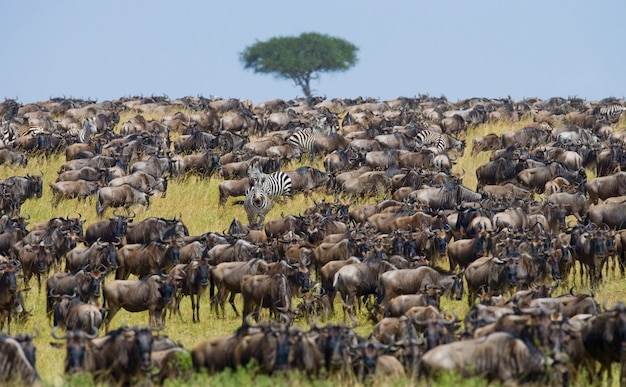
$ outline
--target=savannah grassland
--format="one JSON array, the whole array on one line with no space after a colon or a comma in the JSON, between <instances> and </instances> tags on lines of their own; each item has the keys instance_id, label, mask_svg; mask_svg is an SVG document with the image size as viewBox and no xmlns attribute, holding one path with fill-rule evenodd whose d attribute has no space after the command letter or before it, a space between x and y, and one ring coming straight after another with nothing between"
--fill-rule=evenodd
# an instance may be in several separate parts
<instances>
[{"instance_id":1,"label":"savannah grassland","mask_svg":"<svg viewBox=\"0 0 626 387\"><path fill-rule=\"evenodd\" d=\"M189 176L170 180L166 197L152 196L150 209L134 208L137 221L153 216L169 218L180 215L193 236L209 231L220 232L227 229L234 217L246 222L246 217L242 206L233 204L237 200L231 198L225 206L218 206L218 193L217 186L222 178L216 176L209 180ZM45 316L45 290L38 292L36 281L32 279L25 300L26 306L33 314L25 323L12 324L11 333L41 331L35 342L37 349L37 368L44 385L89 385L89 377L77 377L69 381L63 374L64 350L51 347L51 323ZM48 158L30 159L27 168L12 168L0 165L0 177L43 173L44 185L43 198L27 201L22 207L22 214L29 214L31 224L48 220L56 216L76 216L79 212L86 221L85 227L98 220L95 213L95 201L87 201L86 206L74 200L62 202L55 211L51 207L51 191L48 184L54 183L60 166L65 160L64 153ZM202 321L196 324L192 323L189 298L185 298L181 304L182 320L175 317L167 320L165 329L161 332L190 349L205 339L231 333L241 325L241 318L236 317L231 309L227 309L226 319L218 319L210 310L208 292L201 302ZM189 380L175 381L174 385L234 385L330 385L337 381L317 380L312 382L296 373L277 378L255 375L247 370L228 371L213 377L197 374ZM465 187L476 189L475 168L489 160L489 153L482 153L474 157L469 156L473 137L490 133L500 134L509 130L521 129L531 121L528 117L519 122L500 122L471 127L467 132L465 153L458 158L453 172L466 171L463 180ZM333 201L333 196L318 192L308 199L301 194L288 199L283 203L276 203L266 219L278 218L284 215L302 213L306 207L322 199ZM626 287L618 277L612 277L595 289L596 299L609 305L626 299ZM147 312L132 314L121 310L112 321L112 329L121 326L145 325L149 322ZM456 312L461 318L468 311L467 300L457 301L442 299L442 309L446 312ZM483 381L476 379L469 381L450 374L439 381L438 385L448 385L459 383L466 385L484 385ZM361 313L356 333L367 337L373 326L372 322L365 318L365 313ZM318 324L341 321L340 303L336 303L337 315L329 320L321 319ZM121 114L120 123L134 116L138 112L128 111ZM161 120L162 114L142 113L146 119ZM312 166L323 170L321 159L317 158ZM302 164L284 166L282 170L294 170ZM589 180L595 176L595 171L587 170ZM392 384L406 385L411 381L403 380ZM364 202L381 201L382 197L368 199ZM297 321L296 325L307 327L306 322ZM237 295L237 302L241 305L241 298ZM294 299L292 304L297 305L299 300ZM112 215L110 209L104 217ZM179 134L172 133L172 140ZM308 157L302 160L308 164ZM391 384L388 380L381 383ZM174 114L178 109L168 113Z\"/></svg>"}]
</instances>

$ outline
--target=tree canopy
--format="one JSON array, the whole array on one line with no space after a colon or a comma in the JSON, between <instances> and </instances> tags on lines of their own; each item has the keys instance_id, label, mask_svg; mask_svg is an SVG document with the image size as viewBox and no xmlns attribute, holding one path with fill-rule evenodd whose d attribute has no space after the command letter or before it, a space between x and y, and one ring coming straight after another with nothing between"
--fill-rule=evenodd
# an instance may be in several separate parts
<instances>
[{"instance_id":1,"label":"tree canopy","mask_svg":"<svg viewBox=\"0 0 626 387\"><path fill-rule=\"evenodd\" d=\"M354 45L342 39L316 33L303 33L297 37L275 37L263 42L259 41L245 49L240 55L240 59L246 69L252 69L255 73L268 74L274 74L277 78L286 79L291 79L300 87L307 98L312 97L310 85L311 80L318 79L320 73L329 72L346 71L357 63L356 53L359 49Z\"/></svg>"}]
</instances>

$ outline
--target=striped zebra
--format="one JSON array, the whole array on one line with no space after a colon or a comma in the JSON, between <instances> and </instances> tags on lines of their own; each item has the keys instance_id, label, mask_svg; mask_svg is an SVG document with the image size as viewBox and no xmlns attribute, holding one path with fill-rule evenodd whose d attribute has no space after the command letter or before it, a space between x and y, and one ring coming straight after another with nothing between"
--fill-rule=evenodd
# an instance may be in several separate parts
<instances>
[{"instance_id":1,"label":"striped zebra","mask_svg":"<svg viewBox=\"0 0 626 387\"><path fill-rule=\"evenodd\" d=\"M416 145L419 147L423 147L427 148L431 147L435 149L437 154L441 154L445 152L448 148L447 138L444 134L434 131L428 130L424 130L416 133Z\"/></svg>"},{"instance_id":2,"label":"striped zebra","mask_svg":"<svg viewBox=\"0 0 626 387\"><path fill-rule=\"evenodd\" d=\"M320 135L319 131L308 128L303 128L295 131L291 136L287 138L287 143L295 149L299 149L301 153L305 154L306 153L310 155L311 159L313 159L316 151L315 146L315 142L316 138Z\"/></svg>"},{"instance_id":3,"label":"striped zebra","mask_svg":"<svg viewBox=\"0 0 626 387\"><path fill-rule=\"evenodd\" d=\"M246 194L244 202L244 209L247 215L248 221L251 228L260 229L263 225L265 217L272 207L272 203L270 197L261 187L254 185L246 191Z\"/></svg>"},{"instance_id":4,"label":"striped zebra","mask_svg":"<svg viewBox=\"0 0 626 387\"><path fill-rule=\"evenodd\" d=\"M257 165L249 166L248 175L251 185L256 185L262 188L271 199L283 195L287 196L290 195L292 183L291 178L286 173L279 171L269 174L263 173Z\"/></svg>"},{"instance_id":5,"label":"striped zebra","mask_svg":"<svg viewBox=\"0 0 626 387\"><path fill-rule=\"evenodd\" d=\"M430 148L437 154L442 154L448 151L457 151L461 152L465 146L465 142L447 134L429 130L424 130L416 133L416 147L421 148Z\"/></svg>"},{"instance_id":6,"label":"striped zebra","mask_svg":"<svg viewBox=\"0 0 626 387\"><path fill-rule=\"evenodd\" d=\"M626 108L618 103L609 103L599 107L599 114L606 117L609 121L614 123L618 121L621 114Z\"/></svg>"}]
</instances>

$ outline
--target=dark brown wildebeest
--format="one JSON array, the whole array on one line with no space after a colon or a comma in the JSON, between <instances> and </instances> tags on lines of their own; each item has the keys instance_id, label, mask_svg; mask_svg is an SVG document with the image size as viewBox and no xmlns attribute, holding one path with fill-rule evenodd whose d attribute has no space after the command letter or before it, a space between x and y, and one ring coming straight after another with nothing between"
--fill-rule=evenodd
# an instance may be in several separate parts
<instances>
[{"instance_id":1,"label":"dark brown wildebeest","mask_svg":"<svg viewBox=\"0 0 626 387\"><path fill-rule=\"evenodd\" d=\"M591 318L582 333L583 342L586 350L593 358L601 364L600 372L597 376L602 377L603 372L607 372L607 383L612 385L612 363L620 363L620 385L626 383L626 364L623 359L623 353L622 349L626 343L626 307L620 302L612 309ZM593 374L596 369L588 371Z\"/></svg>"},{"instance_id":2,"label":"dark brown wildebeest","mask_svg":"<svg viewBox=\"0 0 626 387\"><path fill-rule=\"evenodd\" d=\"M20 294L17 284L16 274L18 269L11 263L6 263L0 264L0 312L3 317L0 322L0 326L4 329L5 317L7 324L7 333L10 332L10 327L13 316L20 306L20 304L16 302Z\"/></svg>"},{"instance_id":3,"label":"dark brown wildebeest","mask_svg":"<svg viewBox=\"0 0 626 387\"><path fill-rule=\"evenodd\" d=\"M445 372L457 372L466 377L473 376L485 376L490 381L497 381L501 383L521 383L531 381L537 381L541 382L546 375L546 366L544 356L540 351L521 340L508 333L496 332L482 338L464 340L438 346L425 353L422 357L420 365L420 374L430 378Z\"/></svg>"},{"instance_id":4,"label":"dark brown wildebeest","mask_svg":"<svg viewBox=\"0 0 626 387\"><path fill-rule=\"evenodd\" d=\"M354 322L356 321L352 312L355 303L358 297L378 294L379 290L379 278L385 272L391 270L397 270L395 266L383 260L375 260L372 262L357 263L345 266L338 270L333 281L333 289L329 295L329 300L332 305L334 298L337 292L341 294L344 313L344 320L348 317Z\"/></svg>"},{"instance_id":5,"label":"dark brown wildebeest","mask_svg":"<svg viewBox=\"0 0 626 387\"><path fill-rule=\"evenodd\" d=\"M320 277L320 271L321 267L332 261L338 261L347 259L355 254L357 250L357 244L351 239L344 239L336 243L329 242L327 243L321 243L320 245L313 249L314 264L318 278Z\"/></svg>"},{"instance_id":6,"label":"dark brown wildebeest","mask_svg":"<svg viewBox=\"0 0 626 387\"><path fill-rule=\"evenodd\" d=\"M128 210L133 205L144 205L147 209L149 206L149 199L152 193L145 193L135 189L128 184L117 187L104 187L97 191L96 213L100 219L108 207L123 207Z\"/></svg>"},{"instance_id":7,"label":"dark brown wildebeest","mask_svg":"<svg viewBox=\"0 0 626 387\"><path fill-rule=\"evenodd\" d=\"M280 314L287 314L292 313L290 288L287 277L281 273L270 275L260 274L244 276L241 283L241 290L243 298L243 311L242 313L244 320L248 314L252 313L255 319L258 320L261 308L268 308L273 315L277 318Z\"/></svg>"},{"instance_id":8,"label":"dark brown wildebeest","mask_svg":"<svg viewBox=\"0 0 626 387\"><path fill-rule=\"evenodd\" d=\"M42 277L47 277L51 266L55 261L49 245L45 245L43 241L36 245L25 244L23 240L14 245L14 249L19 260L24 277L24 283L27 288L28 284L33 275L36 275L37 279L39 293L41 290L41 281Z\"/></svg>"},{"instance_id":9,"label":"dark brown wildebeest","mask_svg":"<svg viewBox=\"0 0 626 387\"><path fill-rule=\"evenodd\" d=\"M83 269L72 273L56 273L46 281L46 296L47 294L46 311L49 316L53 311L54 303L55 299L64 295L74 295L84 302L88 303L93 302L97 302L100 296L102 279L104 273L100 271Z\"/></svg>"},{"instance_id":10,"label":"dark brown wildebeest","mask_svg":"<svg viewBox=\"0 0 626 387\"><path fill-rule=\"evenodd\" d=\"M27 156L21 152L9 150L9 149L4 148L0 150L0 164L9 164L21 166L26 167L28 160Z\"/></svg>"},{"instance_id":11,"label":"dark brown wildebeest","mask_svg":"<svg viewBox=\"0 0 626 387\"><path fill-rule=\"evenodd\" d=\"M87 246L92 244L99 240L103 242L112 242L116 243L120 242L125 235L127 231L128 224L133 221L135 214L126 216L114 213L113 217L108 220L98 221L91 224L86 228L84 242Z\"/></svg>"},{"instance_id":12,"label":"dark brown wildebeest","mask_svg":"<svg viewBox=\"0 0 626 387\"><path fill-rule=\"evenodd\" d=\"M174 276L183 278L180 285L180 289L175 296L176 298L174 306L176 308L176 312L180 314L179 310L180 300L183 296L187 295L191 298L192 318L193 323L200 322L199 313L201 296L204 294L209 285L210 267L206 260L194 260L188 263L182 263L175 266L171 269L170 274Z\"/></svg>"},{"instance_id":13,"label":"dark brown wildebeest","mask_svg":"<svg viewBox=\"0 0 626 387\"><path fill-rule=\"evenodd\" d=\"M219 157L215 152L209 151L205 151L201 153L183 156L180 162L180 167L178 172L181 176L187 173L193 173L206 178L210 179L214 173L218 171L220 166L219 163Z\"/></svg>"},{"instance_id":14,"label":"dark brown wildebeest","mask_svg":"<svg viewBox=\"0 0 626 387\"><path fill-rule=\"evenodd\" d=\"M148 243L151 241L165 241L174 238L179 238L189 236L189 233L181 218L175 216L172 220L156 217L150 217L138 222L129 223L127 228L126 235L127 243Z\"/></svg>"},{"instance_id":15,"label":"dark brown wildebeest","mask_svg":"<svg viewBox=\"0 0 626 387\"><path fill-rule=\"evenodd\" d=\"M459 266L466 267L472 262L481 257L492 252L493 250L492 242L490 232L486 230L481 230L477 236L471 239L463 239L451 241L448 247L448 255L450 263L450 268L453 270Z\"/></svg>"},{"instance_id":16,"label":"dark brown wildebeest","mask_svg":"<svg viewBox=\"0 0 626 387\"><path fill-rule=\"evenodd\" d=\"M0 376L0 383L7 385L12 385L17 384L33 386L41 386L42 384L35 366L34 350L32 356L25 350L23 344L14 337L3 335L0 338L0 364L2 364L4 372Z\"/></svg>"},{"instance_id":17,"label":"dark brown wildebeest","mask_svg":"<svg viewBox=\"0 0 626 387\"><path fill-rule=\"evenodd\" d=\"M68 331L81 330L87 333L94 333L99 331L103 321L101 309L93 304L89 304L82 301L76 296L70 296L64 295L58 299L55 305L54 312L53 327L63 327Z\"/></svg>"},{"instance_id":18,"label":"dark brown wildebeest","mask_svg":"<svg viewBox=\"0 0 626 387\"><path fill-rule=\"evenodd\" d=\"M523 170L517 174L517 181L524 186L531 189L534 189L538 192L542 194L547 182L559 176L563 177L569 180L573 185L586 183L586 173L583 168L573 169L559 162L551 162L551 163L541 167L528 168Z\"/></svg>"},{"instance_id":19,"label":"dark brown wildebeest","mask_svg":"<svg viewBox=\"0 0 626 387\"><path fill-rule=\"evenodd\" d=\"M116 273L116 279L128 279L130 274L134 274L141 278L145 276L167 272L174 266L178 264L180 257L179 252L180 248L176 238L166 241L154 241L143 244L129 244L124 246L119 250L117 259L118 265Z\"/></svg>"},{"instance_id":20,"label":"dark brown wildebeest","mask_svg":"<svg viewBox=\"0 0 626 387\"><path fill-rule=\"evenodd\" d=\"M66 340L65 374L70 375L80 373L88 373L92 375L97 383L130 384L147 377L151 370L151 353L154 340L152 328L132 327L134 328L122 327L108 333L105 337L95 339L95 335L86 333L82 331L70 331L62 336L58 335L56 329L51 333L56 340Z\"/></svg>"},{"instance_id":21,"label":"dark brown wildebeest","mask_svg":"<svg viewBox=\"0 0 626 387\"><path fill-rule=\"evenodd\" d=\"M381 308L385 308L388 302L394 297L405 294L417 294L429 286L436 287L443 291L450 290L451 299L461 300L463 293L463 286L462 275L452 272L448 272L438 268L433 268L429 266L422 266L412 269L402 269L390 271L381 274L379 288L377 303Z\"/></svg>"},{"instance_id":22,"label":"dark brown wildebeest","mask_svg":"<svg viewBox=\"0 0 626 387\"><path fill-rule=\"evenodd\" d=\"M117 312L122 308L130 312L139 312L148 310L149 314L150 325L154 327L162 327L161 314L163 310L171 301L174 295L175 283L175 279L168 277L164 278L160 275L151 275L139 280L114 280L104 286L103 296L104 298L103 308L109 308L105 318L105 329L108 331L109 324Z\"/></svg>"},{"instance_id":23,"label":"dark brown wildebeest","mask_svg":"<svg viewBox=\"0 0 626 387\"><path fill-rule=\"evenodd\" d=\"M468 303L471 307L474 304L479 291L484 288L489 294L504 294L511 290L517 283L517 273L518 257L509 257L504 260L494 257L482 257L469 264L465 270L464 274L468 285Z\"/></svg>"},{"instance_id":24,"label":"dark brown wildebeest","mask_svg":"<svg viewBox=\"0 0 626 387\"><path fill-rule=\"evenodd\" d=\"M235 294L241 293L241 284L245 275L265 274L267 270L263 260L255 258L246 261L222 262L210 269L210 284L211 282L210 294L211 300L218 316L220 315L220 308L222 317L225 317L225 304L227 295L230 295L229 301L237 317L240 316L234 303ZM217 287L217 294L214 293L214 286Z\"/></svg>"},{"instance_id":25,"label":"dark brown wildebeest","mask_svg":"<svg viewBox=\"0 0 626 387\"><path fill-rule=\"evenodd\" d=\"M57 176L56 182L67 181L75 181L79 180L92 181L97 181L106 182L109 173L108 169L104 168L95 168L90 166L86 166L80 169L67 171L62 173Z\"/></svg>"},{"instance_id":26,"label":"dark brown wildebeest","mask_svg":"<svg viewBox=\"0 0 626 387\"><path fill-rule=\"evenodd\" d=\"M210 265L216 265L222 262L242 261L246 261L255 257L258 256L261 251L258 245L243 239L239 239L229 244L219 244L214 246L206 253L206 257Z\"/></svg>"},{"instance_id":27,"label":"dark brown wildebeest","mask_svg":"<svg viewBox=\"0 0 626 387\"><path fill-rule=\"evenodd\" d=\"M598 204L598 199L605 200L611 197L626 195L626 172L617 172L609 176L603 176L594 178L588 181L585 185L585 189L589 196L591 204Z\"/></svg>"}]
</instances>

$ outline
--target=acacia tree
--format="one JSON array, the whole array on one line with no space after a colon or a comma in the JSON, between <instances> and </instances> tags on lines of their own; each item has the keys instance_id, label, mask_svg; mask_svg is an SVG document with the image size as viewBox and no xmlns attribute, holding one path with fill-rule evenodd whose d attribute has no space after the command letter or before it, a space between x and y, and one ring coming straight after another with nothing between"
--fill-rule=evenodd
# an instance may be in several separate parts
<instances>
[{"instance_id":1,"label":"acacia tree","mask_svg":"<svg viewBox=\"0 0 626 387\"><path fill-rule=\"evenodd\" d=\"M255 73L272 74L281 79L291 79L300 87L307 98L312 97L310 85L311 80L318 79L320 73L340 71L345 71L352 67L357 61L356 53L359 49L354 45L342 39L316 33L303 33L297 37L276 37L264 42L258 42L246 48L240 55L240 59L246 69L252 69Z\"/></svg>"}]
</instances>

